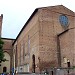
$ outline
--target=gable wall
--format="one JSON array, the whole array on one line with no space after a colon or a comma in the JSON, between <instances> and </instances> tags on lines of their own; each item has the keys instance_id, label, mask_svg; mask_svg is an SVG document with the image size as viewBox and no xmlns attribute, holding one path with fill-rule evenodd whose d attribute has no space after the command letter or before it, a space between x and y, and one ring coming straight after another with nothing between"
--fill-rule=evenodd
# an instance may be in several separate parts
<instances>
[{"instance_id":1,"label":"gable wall","mask_svg":"<svg viewBox=\"0 0 75 75\"><path fill-rule=\"evenodd\" d=\"M40 69L53 67L57 67L59 66L58 57L60 60L62 68L63 67L67 67L67 62L65 66L63 58L65 57L70 60L71 66L73 66L74 62L74 31L75 29L70 29L75 27L74 21L75 21L74 17L75 19L75 15L74 12L73 12L66 8L62 6L58 6L56 7L52 7L44 8L40 9L40 31L39 35L40 34L39 40L40 44L39 42L40 46L39 50L40 52L40 62L41 66L40 64ZM68 17L69 25L67 29L69 29L69 31L64 33L64 34L58 37L59 39L60 45L59 43L60 47L60 54L61 56L60 59L58 55L57 52L58 54L57 50L58 52L57 45L58 47L57 40L57 35L62 33L62 32L66 31L66 29L62 27L59 21L59 16L62 14L64 14Z\"/></svg>"}]
</instances>

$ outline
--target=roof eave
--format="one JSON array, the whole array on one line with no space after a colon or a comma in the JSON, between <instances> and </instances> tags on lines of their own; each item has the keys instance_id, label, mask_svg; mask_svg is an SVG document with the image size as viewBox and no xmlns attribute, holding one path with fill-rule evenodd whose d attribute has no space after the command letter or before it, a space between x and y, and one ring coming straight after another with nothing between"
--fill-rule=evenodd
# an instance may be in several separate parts
<instances>
[{"instance_id":1,"label":"roof eave","mask_svg":"<svg viewBox=\"0 0 75 75\"><path fill-rule=\"evenodd\" d=\"M39 8L36 8L32 14L23 27L16 38L12 45L14 45L20 35L24 29L28 24L33 17L37 12Z\"/></svg>"}]
</instances>

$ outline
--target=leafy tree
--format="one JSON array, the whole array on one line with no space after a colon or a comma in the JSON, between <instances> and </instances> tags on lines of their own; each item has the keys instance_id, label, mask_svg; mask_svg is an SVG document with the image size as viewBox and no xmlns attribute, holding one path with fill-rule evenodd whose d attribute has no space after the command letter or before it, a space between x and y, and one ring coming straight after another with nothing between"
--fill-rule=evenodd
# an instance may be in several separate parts
<instances>
[{"instance_id":1,"label":"leafy tree","mask_svg":"<svg viewBox=\"0 0 75 75\"><path fill-rule=\"evenodd\" d=\"M4 43L0 37L0 63L3 61L5 61L4 56L3 45Z\"/></svg>"}]
</instances>

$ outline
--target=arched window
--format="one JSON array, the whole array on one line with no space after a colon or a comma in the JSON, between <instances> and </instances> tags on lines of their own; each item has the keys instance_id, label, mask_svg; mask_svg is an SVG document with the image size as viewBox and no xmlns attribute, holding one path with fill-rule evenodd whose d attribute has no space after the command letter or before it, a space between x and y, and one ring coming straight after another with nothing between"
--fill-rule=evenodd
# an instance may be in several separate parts
<instances>
[{"instance_id":1,"label":"arched window","mask_svg":"<svg viewBox=\"0 0 75 75\"><path fill-rule=\"evenodd\" d=\"M33 53L32 57L32 61L33 73L35 73L35 55Z\"/></svg>"},{"instance_id":2,"label":"arched window","mask_svg":"<svg viewBox=\"0 0 75 75\"><path fill-rule=\"evenodd\" d=\"M3 67L3 72L6 72L7 71L7 67Z\"/></svg>"}]
</instances>

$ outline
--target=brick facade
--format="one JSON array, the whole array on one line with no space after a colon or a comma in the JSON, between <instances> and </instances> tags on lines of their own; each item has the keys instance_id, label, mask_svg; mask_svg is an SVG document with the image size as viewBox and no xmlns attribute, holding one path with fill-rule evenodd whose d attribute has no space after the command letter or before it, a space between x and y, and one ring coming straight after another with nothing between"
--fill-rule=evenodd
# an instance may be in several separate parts
<instances>
[{"instance_id":1,"label":"brick facade","mask_svg":"<svg viewBox=\"0 0 75 75\"><path fill-rule=\"evenodd\" d=\"M26 23L20 32L15 41L13 40L15 39L2 38L3 42L4 40L4 45L3 47L4 51L8 53L10 56L10 71L13 66L18 72L39 72L47 68L64 67L68 67L68 64L66 63L70 62L70 66L72 67L75 66L75 49L74 45L75 41L74 36L75 38L75 13L67 8L61 5L57 5L59 6L55 6L39 8L35 9L35 10ZM68 26L64 26L60 23L59 19L61 15L65 15L65 16L61 18L63 18L64 24L65 24L68 19ZM1 35L1 31L3 15L1 15L0 18L0 37ZM67 19L64 18L66 15ZM12 45L13 43L13 47Z\"/></svg>"},{"instance_id":2,"label":"brick facade","mask_svg":"<svg viewBox=\"0 0 75 75\"><path fill-rule=\"evenodd\" d=\"M75 26L75 13L70 10L67 8L61 5L59 5L57 6L46 7L35 9L35 10L31 16L28 20L25 25L20 32L15 41L13 44L14 48L14 64L13 64L17 71L20 72L27 72L25 71L33 72L35 67L35 72L39 72L47 68L63 67L67 67L67 63L69 60L71 67L75 66L75 60L74 56L75 56L74 48L75 50L74 45L74 43L75 39L74 41L75 28L74 30ZM60 15L64 15L67 16L68 20L68 26L66 27L61 25L59 21L59 17ZM35 55L35 64L34 66L33 55ZM29 71L28 68L25 67L28 65L29 65ZM65 59L66 61L64 64Z\"/></svg>"}]
</instances>

